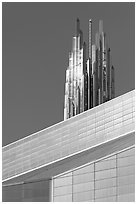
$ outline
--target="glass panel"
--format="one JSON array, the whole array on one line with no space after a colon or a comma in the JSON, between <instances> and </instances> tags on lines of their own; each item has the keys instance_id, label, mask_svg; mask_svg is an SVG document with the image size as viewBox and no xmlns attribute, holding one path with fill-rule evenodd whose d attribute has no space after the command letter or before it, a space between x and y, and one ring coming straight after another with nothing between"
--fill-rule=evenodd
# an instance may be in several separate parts
<instances>
[{"instance_id":1,"label":"glass panel","mask_svg":"<svg viewBox=\"0 0 137 204\"><path fill-rule=\"evenodd\" d=\"M2 189L2 201L5 202L20 202L22 201L23 185L19 184L21 185L19 185L3 186Z\"/></svg>"}]
</instances>

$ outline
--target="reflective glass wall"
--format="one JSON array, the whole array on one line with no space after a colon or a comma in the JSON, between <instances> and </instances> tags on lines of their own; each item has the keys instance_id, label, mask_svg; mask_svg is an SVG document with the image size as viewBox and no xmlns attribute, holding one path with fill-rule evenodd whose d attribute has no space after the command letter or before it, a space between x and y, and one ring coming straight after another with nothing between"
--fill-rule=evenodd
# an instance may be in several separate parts
<instances>
[{"instance_id":1,"label":"reflective glass wall","mask_svg":"<svg viewBox=\"0 0 137 204\"><path fill-rule=\"evenodd\" d=\"M75 170L55 178L53 178L52 184L53 186L52 199L54 202L67 201L73 202L92 201L101 202L106 201L110 202L123 201L131 201L129 202L135 201L135 148L133 147L123 151L111 156Z\"/></svg>"},{"instance_id":2,"label":"reflective glass wall","mask_svg":"<svg viewBox=\"0 0 137 204\"><path fill-rule=\"evenodd\" d=\"M32 180L34 181L23 183L15 183L11 185L6 185L2 187L2 201L5 202L35 202L48 202L50 199L50 194L51 186L50 184L51 180L34 180L36 181Z\"/></svg>"}]
</instances>

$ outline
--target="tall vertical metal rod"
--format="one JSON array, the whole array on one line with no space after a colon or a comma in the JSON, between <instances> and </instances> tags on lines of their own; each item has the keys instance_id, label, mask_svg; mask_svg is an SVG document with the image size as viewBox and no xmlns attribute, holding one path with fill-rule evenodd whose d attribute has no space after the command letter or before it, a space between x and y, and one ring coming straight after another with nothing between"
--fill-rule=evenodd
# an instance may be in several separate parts
<instances>
[{"instance_id":1,"label":"tall vertical metal rod","mask_svg":"<svg viewBox=\"0 0 137 204\"><path fill-rule=\"evenodd\" d=\"M89 65L89 69L88 84L88 108L89 110L92 106L93 92L92 87L93 87L91 83L92 83L92 75L91 77L92 73L92 21L90 18L89 22L89 26L88 39L89 43L88 41L88 51Z\"/></svg>"},{"instance_id":2,"label":"tall vertical metal rod","mask_svg":"<svg viewBox=\"0 0 137 204\"><path fill-rule=\"evenodd\" d=\"M89 23L89 36L87 37L89 37L88 41L89 40L88 50L88 54L89 60L90 58L92 62L92 21L90 18Z\"/></svg>"}]
</instances>

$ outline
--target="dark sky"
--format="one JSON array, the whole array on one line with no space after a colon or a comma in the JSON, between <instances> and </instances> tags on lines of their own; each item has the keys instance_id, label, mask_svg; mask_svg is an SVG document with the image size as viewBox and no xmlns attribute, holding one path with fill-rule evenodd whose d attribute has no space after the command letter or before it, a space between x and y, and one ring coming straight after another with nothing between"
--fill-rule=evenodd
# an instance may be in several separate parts
<instances>
[{"instance_id":1,"label":"dark sky","mask_svg":"<svg viewBox=\"0 0 137 204\"><path fill-rule=\"evenodd\" d=\"M112 55L112 61L115 68L116 97L134 89L135 77L135 65L134 46L135 42L134 38L135 33L134 26L135 22L134 15L134 3L81 3L83 2L75 3L23 3L3 3L2 15L3 21L2 35L3 49L2 57L3 61L2 81L3 95L2 103L3 107L3 146L63 120L64 96L65 71L68 64L68 53L71 49L72 41L72 37L75 33L76 18L79 17L81 22L81 27L84 33L84 38L87 43L88 27L88 19L92 18L93 22L93 37L98 28L98 22L101 18L104 22L104 31L106 31Z\"/></svg>"}]
</instances>

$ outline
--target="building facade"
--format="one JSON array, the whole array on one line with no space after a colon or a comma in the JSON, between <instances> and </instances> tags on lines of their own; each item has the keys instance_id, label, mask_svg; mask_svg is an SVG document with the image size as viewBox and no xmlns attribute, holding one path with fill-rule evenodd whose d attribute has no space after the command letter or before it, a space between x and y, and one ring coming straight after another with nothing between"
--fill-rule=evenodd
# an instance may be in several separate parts
<instances>
[{"instance_id":1,"label":"building facade","mask_svg":"<svg viewBox=\"0 0 137 204\"><path fill-rule=\"evenodd\" d=\"M52 200L55 202L65 201L66 202L114 202L135 201L135 168L134 164L135 160L135 147L131 147L125 150L115 153L97 161L80 168L71 171L62 175L58 176L53 179L53 195Z\"/></svg>"},{"instance_id":2,"label":"building facade","mask_svg":"<svg viewBox=\"0 0 137 204\"><path fill-rule=\"evenodd\" d=\"M112 66L110 50L107 43L106 34L103 30L103 21L99 20L99 32L96 33L95 40L95 44L92 45L93 41L92 32L92 22L91 18L89 21L88 50L88 55L86 58L86 44L83 40L83 33L80 28L80 22L77 18L76 34L72 41L72 50L69 54L69 64L66 71L65 95L64 110L64 120L65 120L82 112L92 108L107 101L115 97L114 76L114 67Z\"/></svg>"},{"instance_id":3,"label":"building facade","mask_svg":"<svg viewBox=\"0 0 137 204\"><path fill-rule=\"evenodd\" d=\"M2 168L3 190L3 201L55 201L94 201L127 201L131 202L135 200L135 163L134 159L135 137L135 91L120 96L75 116L27 137L3 147L2 152L2 156L3 164Z\"/></svg>"}]
</instances>

